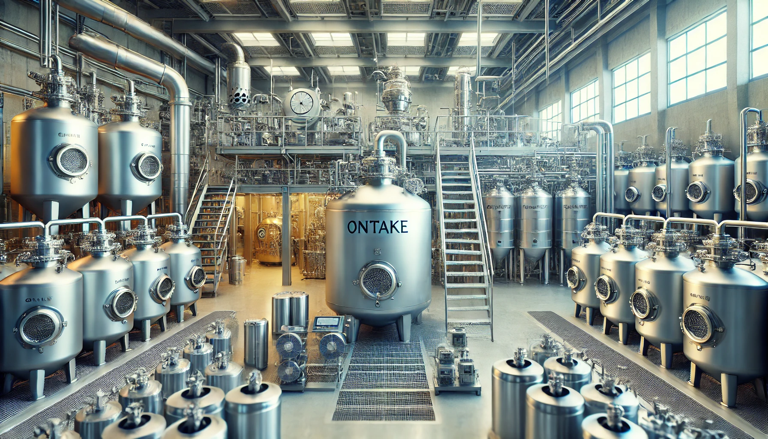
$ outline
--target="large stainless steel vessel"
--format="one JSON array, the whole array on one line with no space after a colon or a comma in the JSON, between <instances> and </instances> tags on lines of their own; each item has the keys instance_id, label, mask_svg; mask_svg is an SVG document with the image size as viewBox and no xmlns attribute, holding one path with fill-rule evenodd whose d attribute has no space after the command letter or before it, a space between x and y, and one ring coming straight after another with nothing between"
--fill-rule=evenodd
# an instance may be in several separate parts
<instances>
[{"instance_id":1,"label":"large stainless steel vessel","mask_svg":"<svg viewBox=\"0 0 768 439\"><path fill-rule=\"evenodd\" d=\"M573 249L571 259L573 265L566 271L566 281L568 286L572 291L572 299L575 303L574 316L579 318L583 307L586 311L586 320L589 325L593 325L596 310L600 307L600 301L595 294L595 283L600 275L600 257L612 249L606 241L609 235L607 229L604 225L593 222L586 226L581 236L583 241L582 245Z\"/></svg>"},{"instance_id":2,"label":"large stainless steel vessel","mask_svg":"<svg viewBox=\"0 0 768 439\"><path fill-rule=\"evenodd\" d=\"M656 206L652 194L656 181L656 176L657 158L653 148L646 143L647 136L641 136L643 140L642 145L635 151L634 166L629 172L629 186L624 192L625 199L629 204L632 211L636 214L649 214L656 211Z\"/></svg>"},{"instance_id":3,"label":"large stainless steel vessel","mask_svg":"<svg viewBox=\"0 0 768 439\"><path fill-rule=\"evenodd\" d=\"M112 424L105 428L102 437L113 439L161 439L165 432L167 424L165 419L162 415L151 412L146 412L140 403L134 403L125 408L126 416L119 419L119 421Z\"/></svg>"},{"instance_id":4,"label":"large stainless steel vessel","mask_svg":"<svg viewBox=\"0 0 768 439\"><path fill-rule=\"evenodd\" d=\"M11 123L11 147L10 188L12 198L43 221L68 217L96 197L98 190L98 169L94 166L99 160L97 134L97 126L85 117L73 115L71 105L75 98L75 86L72 78L65 76L62 63L58 56L53 56L54 66L48 75L30 73L30 77L43 88L38 96L46 102L45 106L31 109L14 117Z\"/></svg>"},{"instance_id":5,"label":"large stainless steel vessel","mask_svg":"<svg viewBox=\"0 0 768 439\"><path fill-rule=\"evenodd\" d=\"M74 424L74 431L78 433L82 439L101 439L103 431L120 417L122 410L120 403L116 401L109 401L107 394L99 390L94 396L89 398L87 406L76 413Z\"/></svg>"},{"instance_id":6,"label":"large stainless steel vessel","mask_svg":"<svg viewBox=\"0 0 768 439\"><path fill-rule=\"evenodd\" d=\"M394 66L389 70L382 94L382 102L387 110L391 114L405 114L409 112L412 99L412 93L410 89L410 85L403 72L398 66Z\"/></svg>"},{"instance_id":7,"label":"large stainless steel vessel","mask_svg":"<svg viewBox=\"0 0 768 439\"><path fill-rule=\"evenodd\" d=\"M671 182L673 190L670 207L672 216L689 216L690 211L688 197L687 199L685 190L688 186L689 176L689 164L687 160L688 150L681 140L677 139L672 139L672 158L671 162L672 174ZM661 215L666 215L667 203L670 201L667 195L667 184L668 186L666 159L655 168L656 184L652 191L652 197L655 202L655 209Z\"/></svg>"},{"instance_id":8,"label":"large stainless steel vessel","mask_svg":"<svg viewBox=\"0 0 768 439\"><path fill-rule=\"evenodd\" d=\"M606 412L589 415L582 421L583 439L648 439L648 434L634 422L627 418L623 417L624 411L621 406L611 404L606 407Z\"/></svg>"},{"instance_id":9,"label":"large stainless steel vessel","mask_svg":"<svg viewBox=\"0 0 768 439\"><path fill-rule=\"evenodd\" d=\"M640 354L647 355L649 344L660 347L662 368L671 368L673 353L682 350L683 335L680 330L679 319L683 310L683 275L695 268L693 261L680 253L686 250L686 244L680 240L678 233L668 229L663 229L653 235L653 241L645 249L651 253L651 257L635 265L636 289L630 297L630 305L635 318L635 328L641 336Z\"/></svg>"},{"instance_id":10,"label":"large stainless steel vessel","mask_svg":"<svg viewBox=\"0 0 768 439\"><path fill-rule=\"evenodd\" d=\"M532 264L540 260L552 246L553 197L548 192L541 188L540 183L537 179L532 179L529 187L519 195L519 216L518 247L521 251L526 261Z\"/></svg>"},{"instance_id":11,"label":"large stainless steel vessel","mask_svg":"<svg viewBox=\"0 0 768 439\"><path fill-rule=\"evenodd\" d=\"M572 250L580 245L581 241L581 234L585 227L590 223L591 217L591 195L581 187L581 178L577 173L573 173L568 176L569 183L567 187L555 195L555 216L557 220L555 222L555 241L559 244L559 248L566 252L565 256L569 258Z\"/></svg>"},{"instance_id":12,"label":"large stainless steel vessel","mask_svg":"<svg viewBox=\"0 0 768 439\"><path fill-rule=\"evenodd\" d=\"M763 120L758 120L747 130L747 146L749 150L747 157L747 180L746 189L747 217L742 219L748 219L754 221L768 221L768 126ZM740 183L741 177L741 160L735 162L735 173L736 177L734 193L736 200L740 201L741 189ZM740 203L736 202L736 213L740 212Z\"/></svg>"},{"instance_id":13,"label":"large stainless steel vessel","mask_svg":"<svg viewBox=\"0 0 768 439\"><path fill-rule=\"evenodd\" d=\"M401 341L410 341L410 324L431 302L431 208L424 199L393 184L394 160L385 156L383 148L384 141L388 138L396 140L401 149L401 168L405 165L405 140L398 132L382 131L376 138L377 152L364 159L363 165L367 176L367 184L329 203L326 210L327 224L326 245L327 249L326 300L328 306L337 313L352 315L366 325L381 326L397 322Z\"/></svg>"},{"instance_id":14,"label":"large stainless steel vessel","mask_svg":"<svg viewBox=\"0 0 768 439\"><path fill-rule=\"evenodd\" d=\"M134 291L138 297L138 303L134 318L134 326L141 330L142 340L146 341L150 340L150 327L155 322L159 322L161 331L165 331L166 325L166 315L170 309L170 300L175 288L175 284L169 275L170 269L170 257L158 246L159 240L155 234L155 229L150 228L146 225L139 225L133 232L129 241L135 246L121 253L130 260L134 268Z\"/></svg>"},{"instance_id":15,"label":"large stainless steel vessel","mask_svg":"<svg viewBox=\"0 0 768 439\"><path fill-rule=\"evenodd\" d=\"M135 372L125 377L126 386L120 389L118 399L122 407L127 407L134 403L138 403L142 405L142 409L148 413L164 415L164 402L162 392L162 385L160 382L150 378L145 368L141 367Z\"/></svg>"},{"instance_id":16,"label":"large stainless steel vessel","mask_svg":"<svg viewBox=\"0 0 768 439\"><path fill-rule=\"evenodd\" d=\"M177 347L169 347L166 353L161 354L161 362L157 367L155 371L155 378L162 384L162 396L166 399L175 393L186 388L186 384L191 372L191 365L188 359L180 357L182 350Z\"/></svg>"},{"instance_id":17,"label":"large stainless steel vessel","mask_svg":"<svg viewBox=\"0 0 768 439\"><path fill-rule=\"evenodd\" d=\"M197 371L192 374L187 382L188 388L177 392L169 397L165 403L165 418L168 423L172 424L184 418L184 411L192 404L196 405L202 410L205 415L216 415L221 416L223 408L225 395L221 389L214 387L205 385L205 378L201 372Z\"/></svg>"},{"instance_id":18,"label":"large stainless steel vessel","mask_svg":"<svg viewBox=\"0 0 768 439\"><path fill-rule=\"evenodd\" d=\"M106 363L106 347L119 339L125 352L129 347L129 332L134 326L134 314L137 304L137 297L133 290L133 264L118 254L121 247L115 240L115 234L96 231L84 237L82 248L88 255L76 260L70 264L70 268L82 274L84 285L83 298L83 348L94 352L93 359L95 366Z\"/></svg>"},{"instance_id":19,"label":"large stainless steel vessel","mask_svg":"<svg viewBox=\"0 0 768 439\"><path fill-rule=\"evenodd\" d=\"M623 150L623 141L616 156L616 167L614 170L614 209L616 213L623 214L631 214L631 209L630 204L625 198L626 191L629 187L629 172L632 168L633 164L630 153Z\"/></svg>"},{"instance_id":20,"label":"large stainless steel vessel","mask_svg":"<svg viewBox=\"0 0 768 439\"><path fill-rule=\"evenodd\" d=\"M116 106L110 113L119 117L119 121L100 126L98 130L99 165L98 194L98 201L112 210L122 215L133 215L140 211L162 195L162 136L158 131L142 126L139 120L143 103L135 93L133 82L129 80L125 95L111 97Z\"/></svg>"},{"instance_id":21,"label":"large stainless steel vessel","mask_svg":"<svg viewBox=\"0 0 768 439\"><path fill-rule=\"evenodd\" d=\"M711 133L711 119L707 123L707 130L700 138L694 154L695 159L689 166L689 184L686 191L690 209L699 217L718 221L732 217L735 211L735 203L732 195L734 187L734 162L723 156L722 134Z\"/></svg>"},{"instance_id":22,"label":"large stainless steel vessel","mask_svg":"<svg viewBox=\"0 0 768 439\"><path fill-rule=\"evenodd\" d=\"M526 400L526 439L580 439L582 435L581 425L584 414L585 401L578 391L563 385L562 376L549 376L549 383L531 386L527 391Z\"/></svg>"},{"instance_id":23,"label":"large stainless steel vessel","mask_svg":"<svg viewBox=\"0 0 768 439\"><path fill-rule=\"evenodd\" d=\"M258 225L255 234L255 253L254 255L259 262L265 264L282 264L282 217L272 217L264 220Z\"/></svg>"},{"instance_id":24,"label":"large stainless steel vessel","mask_svg":"<svg viewBox=\"0 0 768 439\"><path fill-rule=\"evenodd\" d=\"M503 179L496 182L496 186L483 196L483 200L491 250L495 263L498 264L509 256L510 251L514 248L515 244L514 236L516 217L516 200L512 193L504 186Z\"/></svg>"},{"instance_id":25,"label":"large stainless steel vessel","mask_svg":"<svg viewBox=\"0 0 768 439\"><path fill-rule=\"evenodd\" d=\"M188 305L194 317L197 315L196 303L200 296L201 290L207 281L207 276L202 266L201 250L191 242L189 232L180 217L178 222L165 227L170 233L169 240L160 247L170 259L170 277L176 286L170 299L170 305L175 311L177 322L184 322L184 310ZM162 215L154 215L149 218L158 217Z\"/></svg>"},{"instance_id":26,"label":"large stainless steel vessel","mask_svg":"<svg viewBox=\"0 0 768 439\"><path fill-rule=\"evenodd\" d=\"M249 375L247 384L233 389L226 395L225 410L225 417L231 437L247 437L255 439L281 439L281 397L282 391L278 385L271 383L262 383L261 374L256 370Z\"/></svg>"},{"instance_id":27,"label":"large stainless steel vessel","mask_svg":"<svg viewBox=\"0 0 768 439\"><path fill-rule=\"evenodd\" d=\"M744 270L735 269L734 265L747 259L749 255L739 250L736 240L725 234L713 234L703 242L707 250L701 250L696 254L703 262L699 269L690 271L683 276L684 294L681 325L685 338L682 349L691 363L691 382L694 386L699 387L702 371L720 380L722 391L721 404L730 407L736 404L737 388L738 383L759 379L758 387L765 385L763 379L768 373L768 321L765 317L768 306L768 281Z\"/></svg>"},{"instance_id":28,"label":"large stainless steel vessel","mask_svg":"<svg viewBox=\"0 0 768 439\"><path fill-rule=\"evenodd\" d=\"M44 381L46 376L64 367L67 381L72 382L75 378L75 358L83 348L83 275L68 268L66 264L70 253L60 249L64 241L53 239L47 234L28 241L27 246L32 250L19 256L20 261L29 264L29 268L15 273L0 281L0 320L8 327L0 333L0 372L5 373L3 391L10 391L15 377L30 381L31 397L36 400L44 397Z\"/></svg>"},{"instance_id":29,"label":"large stainless steel vessel","mask_svg":"<svg viewBox=\"0 0 768 439\"><path fill-rule=\"evenodd\" d=\"M544 370L541 365L526 358L526 350L520 347L511 359L497 361L493 366L492 371L493 380L492 389L493 394L492 401L492 431L498 439L517 439L525 437L526 414L526 391L532 386L543 382Z\"/></svg>"},{"instance_id":30,"label":"large stainless steel vessel","mask_svg":"<svg viewBox=\"0 0 768 439\"><path fill-rule=\"evenodd\" d=\"M608 335L613 325L618 326L619 339L622 344L627 345L629 329L634 328L635 317L629 304L629 298L636 288L635 275L635 265L648 257L647 253L640 249L644 238L643 232L626 225L615 230L617 240L612 250L600 256L600 275L597 279L595 285L596 296L600 301L600 311L604 318L603 323L603 334Z\"/></svg>"},{"instance_id":31,"label":"large stainless steel vessel","mask_svg":"<svg viewBox=\"0 0 768 439\"><path fill-rule=\"evenodd\" d=\"M553 357L544 362L543 366L544 368L545 376L549 376L553 373L556 375L562 375L563 379L563 385L575 389L580 389L585 385L591 383L592 377L592 367L583 359L583 355L576 359L572 350L565 350L562 356Z\"/></svg>"}]
</instances>

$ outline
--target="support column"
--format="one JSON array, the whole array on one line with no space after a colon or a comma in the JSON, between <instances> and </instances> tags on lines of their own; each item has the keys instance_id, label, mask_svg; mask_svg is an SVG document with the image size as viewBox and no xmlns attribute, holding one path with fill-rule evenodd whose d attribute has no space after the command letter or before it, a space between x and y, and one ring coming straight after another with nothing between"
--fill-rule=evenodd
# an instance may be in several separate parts
<instances>
[{"instance_id":1,"label":"support column","mask_svg":"<svg viewBox=\"0 0 768 439\"><path fill-rule=\"evenodd\" d=\"M603 36L599 41L596 53L596 59L598 71L598 88L600 96L598 100L599 104L599 119L613 122L612 113L613 92L612 87L613 82L612 73L608 61L608 44L607 39Z\"/></svg>"},{"instance_id":2,"label":"support column","mask_svg":"<svg viewBox=\"0 0 768 439\"><path fill-rule=\"evenodd\" d=\"M282 270L283 286L291 286L291 208L290 191L288 186L284 186L281 188L282 198Z\"/></svg>"},{"instance_id":3,"label":"support column","mask_svg":"<svg viewBox=\"0 0 768 439\"><path fill-rule=\"evenodd\" d=\"M728 124L727 130L723 130L724 144L733 145L731 154L735 157L739 155L738 151L740 127L740 111L749 105L748 85L750 77L750 32L749 13L750 3L739 0L727 0L727 51L728 55L727 66L727 112L725 116Z\"/></svg>"},{"instance_id":4,"label":"support column","mask_svg":"<svg viewBox=\"0 0 768 439\"><path fill-rule=\"evenodd\" d=\"M651 126L649 143L659 145L664 142L666 129L666 111L668 100L668 79L666 25L666 0L651 0L650 9L651 55Z\"/></svg>"},{"instance_id":5,"label":"support column","mask_svg":"<svg viewBox=\"0 0 768 439\"><path fill-rule=\"evenodd\" d=\"M244 217L244 245L243 254L248 264L253 264L253 217L253 194L245 194Z\"/></svg>"}]
</instances>

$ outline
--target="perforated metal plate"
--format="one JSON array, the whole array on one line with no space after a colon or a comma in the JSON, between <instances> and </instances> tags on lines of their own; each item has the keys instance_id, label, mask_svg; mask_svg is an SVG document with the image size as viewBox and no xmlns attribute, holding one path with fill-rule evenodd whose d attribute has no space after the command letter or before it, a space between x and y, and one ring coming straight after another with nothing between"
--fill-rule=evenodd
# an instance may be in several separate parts
<instances>
[{"instance_id":1,"label":"perforated metal plate","mask_svg":"<svg viewBox=\"0 0 768 439\"><path fill-rule=\"evenodd\" d=\"M596 295L599 299L608 303L614 300L615 290L612 280L606 276L600 276L597 280L595 286L596 291Z\"/></svg>"},{"instance_id":2,"label":"perforated metal plate","mask_svg":"<svg viewBox=\"0 0 768 439\"><path fill-rule=\"evenodd\" d=\"M138 171L141 178L147 181L155 180L160 174L162 170L162 165L158 157L152 154L143 154L138 161Z\"/></svg>"},{"instance_id":3,"label":"perforated metal plate","mask_svg":"<svg viewBox=\"0 0 768 439\"><path fill-rule=\"evenodd\" d=\"M703 202L705 198L706 192L705 186L700 182L694 182L689 185L686 190L686 195L689 200L695 202Z\"/></svg>"},{"instance_id":4,"label":"perforated metal plate","mask_svg":"<svg viewBox=\"0 0 768 439\"><path fill-rule=\"evenodd\" d=\"M51 340L56 334L57 325L52 316L45 314L37 314L31 316L25 320L21 329L22 331L23 337L28 343L37 345L45 343Z\"/></svg>"},{"instance_id":5,"label":"perforated metal plate","mask_svg":"<svg viewBox=\"0 0 768 439\"><path fill-rule=\"evenodd\" d=\"M658 185L653 188L652 194L652 198L657 202L663 202L666 197L666 187L663 185Z\"/></svg>"},{"instance_id":6,"label":"perforated metal plate","mask_svg":"<svg viewBox=\"0 0 768 439\"><path fill-rule=\"evenodd\" d=\"M297 362L293 360L287 360L280 363L278 367L278 376L283 382L290 383L294 382L300 378L302 372L301 368Z\"/></svg>"},{"instance_id":7,"label":"perforated metal plate","mask_svg":"<svg viewBox=\"0 0 768 439\"><path fill-rule=\"evenodd\" d=\"M55 160L57 171L65 177L79 177L87 172L90 164L88 156L86 152L82 147L75 145L66 145L59 149L56 155Z\"/></svg>"},{"instance_id":8,"label":"perforated metal plate","mask_svg":"<svg viewBox=\"0 0 768 439\"><path fill-rule=\"evenodd\" d=\"M379 267L374 267L369 270L367 270L362 280L363 287L370 292L375 295L381 294L389 291L392 287L394 280L389 272Z\"/></svg>"},{"instance_id":9,"label":"perforated metal plate","mask_svg":"<svg viewBox=\"0 0 768 439\"><path fill-rule=\"evenodd\" d=\"M682 317L684 333L695 342L700 343L705 343L711 339L713 334L713 325L711 317L706 309L700 306L694 306L685 310Z\"/></svg>"},{"instance_id":10,"label":"perforated metal plate","mask_svg":"<svg viewBox=\"0 0 768 439\"><path fill-rule=\"evenodd\" d=\"M639 292L635 292L631 297L630 301L632 310L636 317L643 319L648 317L650 310L650 304L647 297L643 294Z\"/></svg>"},{"instance_id":11,"label":"perforated metal plate","mask_svg":"<svg viewBox=\"0 0 768 439\"><path fill-rule=\"evenodd\" d=\"M156 301L161 302L169 299L171 296L175 288L175 285L173 281L170 277L166 275L162 275L155 283L152 289L152 296Z\"/></svg>"}]
</instances>

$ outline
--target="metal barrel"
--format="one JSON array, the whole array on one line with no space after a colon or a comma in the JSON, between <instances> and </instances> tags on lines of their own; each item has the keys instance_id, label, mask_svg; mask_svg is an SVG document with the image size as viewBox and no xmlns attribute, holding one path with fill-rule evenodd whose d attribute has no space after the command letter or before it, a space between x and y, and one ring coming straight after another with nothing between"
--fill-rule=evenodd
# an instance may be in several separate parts
<instances>
[{"instance_id":1,"label":"metal barrel","mask_svg":"<svg viewBox=\"0 0 768 439\"><path fill-rule=\"evenodd\" d=\"M234 256L230 258L229 267L229 283L232 285L241 285L243 282L246 259L240 256Z\"/></svg>"},{"instance_id":2,"label":"metal barrel","mask_svg":"<svg viewBox=\"0 0 768 439\"><path fill-rule=\"evenodd\" d=\"M260 370L265 370L268 365L269 335L269 323L267 319L258 319L254 320L248 320L244 322L244 331L245 335L244 340L245 348L244 361L246 366L254 367Z\"/></svg>"}]
</instances>

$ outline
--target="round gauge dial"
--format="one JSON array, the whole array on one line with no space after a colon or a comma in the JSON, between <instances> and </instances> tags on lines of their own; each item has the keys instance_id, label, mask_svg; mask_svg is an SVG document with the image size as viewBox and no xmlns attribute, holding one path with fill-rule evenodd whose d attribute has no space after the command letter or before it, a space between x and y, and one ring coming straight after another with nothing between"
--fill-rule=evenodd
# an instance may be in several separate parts
<instances>
[{"instance_id":1,"label":"round gauge dial","mask_svg":"<svg viewBox=\"0 0 768 439\"><path fill-rule=\"evenodd\" d=\"M314 102L312 96L308 93L304 91L299 91L291 97L290 104L291 110L298 115L303 115L309 112L313 108Z\"/></svg>"}]
</instances>

